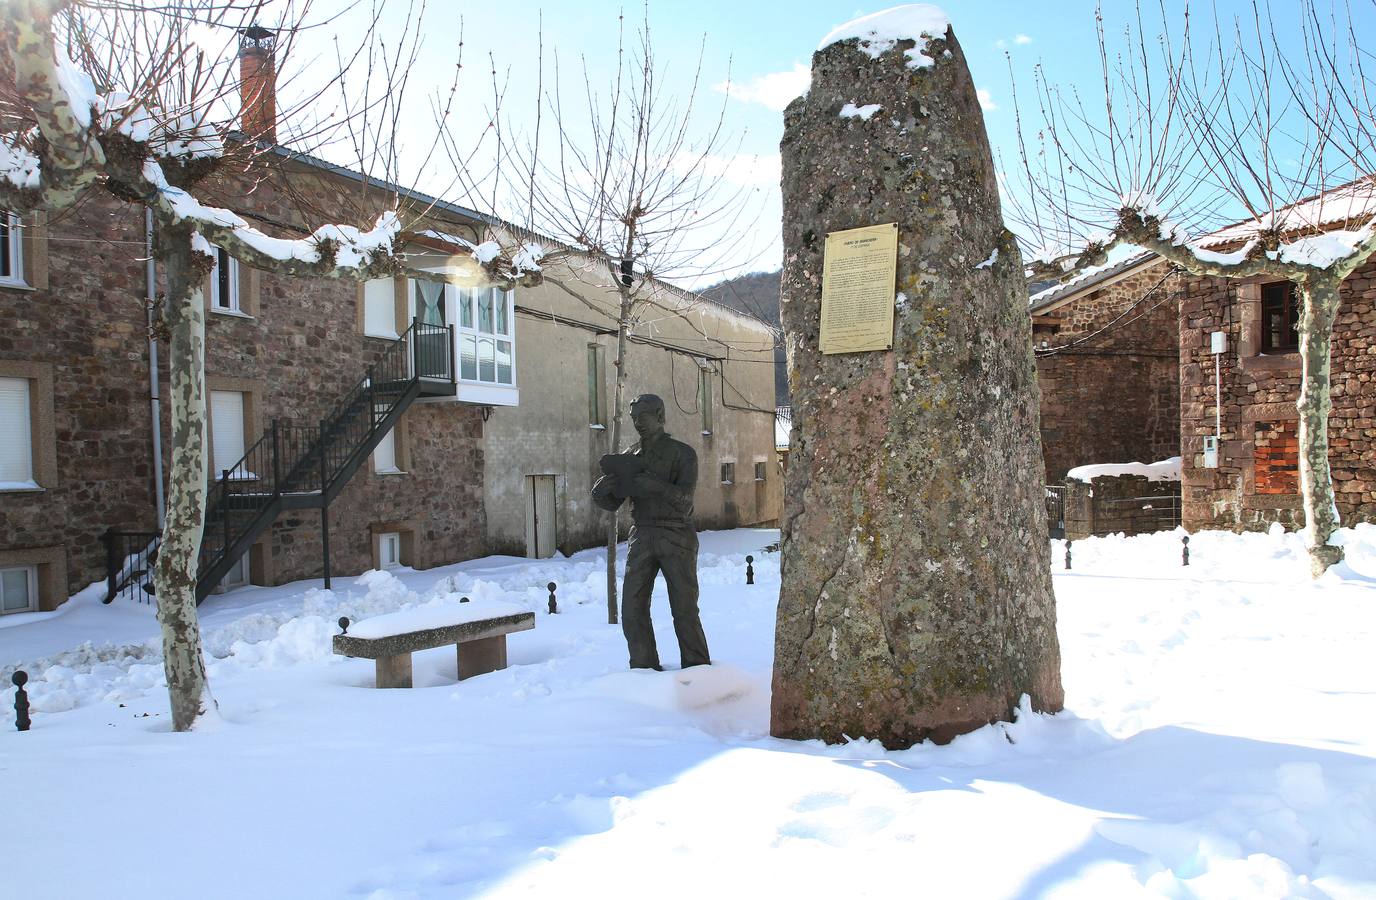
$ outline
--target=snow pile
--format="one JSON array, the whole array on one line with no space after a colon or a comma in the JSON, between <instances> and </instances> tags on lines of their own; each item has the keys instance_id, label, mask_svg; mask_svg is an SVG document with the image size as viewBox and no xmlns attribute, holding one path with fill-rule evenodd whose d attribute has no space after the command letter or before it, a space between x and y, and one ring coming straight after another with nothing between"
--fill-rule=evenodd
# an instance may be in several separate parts
<instances>
[{"instance_id":1,"label":"snow pile","mask_svg":"<svg viewBox=\"0 0 1376 900\"><path fill-rule=\"evenodd\" d=\"M848 102L842 108L839 115L844 118L859 118L867 121L882 108L880 104L871 104L860 106Z\"/></svg>"},{"instance_id":2,"label":"snow pile","mask_svg":"<svg viewBox=\"0 0 1376 900\"><path fill-rule=\"evenodd\" d=\"M944 38L950 25L949 17L939 7L928 4L910 4L893 8L855 19L833 29L818 45L818 52L835 43L854 39L858 41L859 49L872 58L877 58L894 47L900 40L915 40L919 46L906 50L907 66L914 69L931 66L935 60L925 52L927 39Z\"/></svg>"},{"instance_id":3,"label":"snow pile","mask_svg":"<svg viewBox=\"0 0 1376 900\"><path fill-rule=\"evenodd\" d=\"M1098 477L1130 475L1143 475L1150 481L1181 481L1181 457L1173 457L1150 464L1136 462L1124 464L1098 464L1081 466L1073 468L1066 473L1066 479L1089 482Z\"/></svg>"},{"instance_id":4,"label":"snow pile","mask_svg":"<svg viewBox=\"0 0 1376 900\"><path fill-rule=\"evenodd\" d=\"M6 139L0 139L0 175L19 189L37 189L40 185L40 160L26 149L17 145L11 145Z\"/></svg>"}]
</instances>

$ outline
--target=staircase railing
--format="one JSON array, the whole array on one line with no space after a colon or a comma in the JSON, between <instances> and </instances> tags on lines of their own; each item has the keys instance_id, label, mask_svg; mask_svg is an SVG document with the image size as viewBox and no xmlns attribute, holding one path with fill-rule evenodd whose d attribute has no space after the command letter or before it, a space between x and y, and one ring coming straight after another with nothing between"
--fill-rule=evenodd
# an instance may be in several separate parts
<instances>
[{"instance_id":1,"label":"staircase railing","mask_svg":"<svg viewBox=\"0 0 1376 900\"><path fill-rule=\"evenodd\" d=\"M234 465L215 474L207 495L205 525L199 554L197 600L206 597L284 508L326 506L343 488L419 393L424 379L454 382L453 326L423 324L417 319L337 402L317 425L276 420ZM112 542L125 533L110 531Z\"/></svg>"}]
</instances>

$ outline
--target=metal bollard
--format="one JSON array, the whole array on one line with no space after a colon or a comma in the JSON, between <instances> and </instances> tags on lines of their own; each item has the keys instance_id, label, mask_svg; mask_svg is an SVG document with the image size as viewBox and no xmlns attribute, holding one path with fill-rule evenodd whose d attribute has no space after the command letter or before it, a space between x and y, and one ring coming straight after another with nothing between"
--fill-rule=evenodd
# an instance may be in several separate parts
<instances>
[{"instance_id":1,"label":"metal bollard","mask_svg":"<svg viewBox=\"0 0 1376 900\"><path fill-rule=\"evenodd\" d=\"M347 635L347 630L350 624L350 619L347 617L340 617L338 620L338 625L340 626L342 635Z\"/></svg>"},{"instance_id":2,"label":"metal bollard","mask_svg":"<svg viewBox=\"0 0 1376 900\"><path fill-rule=\"evenodd\" d=\"M746 585L753 585L754 583L753 555L746 555Z\"/></svg>"},{"instance_id":3,"label":"metal bollard","mask_svg":"<svg viewBox=\"0 0 1376 900\"><path fill-rule=\"evenodd\" d=\"M12 674L12 681L16 688L14 706L16 713L16 726L18 731L26 731L30 729L31 721L29 714L29 702L27 694L23 688L29 678L26 672L19 670Z\"/></svg>"},{"instance_id":4,"label":"metal bollard","mask_svg":"<svg viewBox=\"0 0 1376 900\"><path fill-rule=\"evenodd\" d=\"M1065 563L1064 568L1069 571L1072 567L1072 555L1071 548L1072 542L1069 540L1065 540Z\"/></svg>"},{"instance_id":5,"label":"metal bollard","mask_svg":"<svg viewBox=\"0 0 1376 900\"><path fill-rule=\"evenodd\" d=\"M1190 566L1189 536L1187 535L1182 536L1182 566Z\"/></svg>"},{"instance_id":6,"label":"metal bollard","mask_svg":"<svg viewBox=\"0 0 1376 900\"><path fill-rule=\"evenodd\" d=\"M556 593L557 586L555 582L549 582L547 586L549 592L548 603L548 610L549 614L557 614L558 612Z\"/></svg>"}]
</instances>

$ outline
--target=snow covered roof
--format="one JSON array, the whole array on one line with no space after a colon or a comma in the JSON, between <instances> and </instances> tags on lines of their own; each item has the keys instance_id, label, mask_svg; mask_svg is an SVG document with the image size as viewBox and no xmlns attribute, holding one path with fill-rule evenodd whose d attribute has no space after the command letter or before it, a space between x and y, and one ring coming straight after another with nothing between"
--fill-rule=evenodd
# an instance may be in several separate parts
<instances>
[{"instance_id":1,"label":"snow covered roof","mask_svg":"<svg viewBox=\"0 0 1376 900\"><path fill-rule=\"evenodd\" d=\"M1123 245L1110 252L1110 261L1102 265L1087 268L1066 281L1040 291L1029 298L1029 305L1033 313L1044 311L1058 302L1155 261L1156 254L1135 246Z\"/></svg>"},{"instance_id":2,"label":"snow covered roof","mask_svg":"<svg viewBox=\"0 0 1376 900\"><path fill-rule=\"evenodd\" d=\"M1243 241L1255 236L1260 229L1270 229L1273 222L1284 232L1298 231L1312 228L1327 229L1331 226L1361 224L1376 214L1376 179L1365 177L1335 188L1303 199L1281 209L1274 214L1264 214L1258 219L1251 219L1236 223L1205 236L1199 243L1205 246L1219 246Z\"/></svg>"}]
</instances>

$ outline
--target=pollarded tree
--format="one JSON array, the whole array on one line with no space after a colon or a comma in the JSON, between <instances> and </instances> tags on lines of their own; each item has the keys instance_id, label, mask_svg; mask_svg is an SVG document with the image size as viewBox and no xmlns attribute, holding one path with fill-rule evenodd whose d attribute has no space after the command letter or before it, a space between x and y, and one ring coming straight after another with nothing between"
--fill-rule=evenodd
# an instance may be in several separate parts
<instances>
[{"instance_id":1,"label":"pollarded tree","mask_svg":"<svg viewBox=\"0 0 1376 900\"><path fill-rule=\"evenodd\" d=\"M1200 35L1188 11L1176 22L1162 12L1154 39L1147 36L1139 13L1119 48L1112 48L1097 17L1103 96L1091 104L1077 91L1062 91L1037 74L1038 134L1008 178L1015 218L1039 263L1032 273L1064 277L1101 262L1114 245L1136 244L1196 275L1234 279L1264 276L1292 282L1301 304L1297 328L1302 377L1298 405L1301 486L1312 572L1317 576L1343 556L1330 540L1340 525L1330 471L1328 436L1331 329L1339 308L1342 282L1376 253L1376 107L1366 53L1353 26L1303 0L1279 23L1268 7L1254 8L1251 19L1214 23L1213 31ZM1220 232L1221 224L1244 220Z\"/></svg>"},{"instance_id":2,"label":"pollarded tree","mask_svg":"<svg viewBox=\"0 0 1376 900\"><path fill-rule=\"evenodd\" d=\"M206 677L197 619L195 587L206 500L205 333L203 283L214 262L211 242L252 267L282 275L353 280L400 275L472 286L538 279L537 251L524 247L519 265L497 247L475 248L474 256L451 259L446 273L412 271L401 253L406 232L398 212L384 212L370 228L325 223L304 239L283 239L262 232L231 211L202 203L197 190L218 169L240 174L255 163L257 148L251 136L229 145L221 136L230 124L212 121L230 81L224 63L211 57L190 38L192 27L250 25L263 4L244 0L191 0L135 10L119 2L79 4L68 0L11 0L2 11L3 45L14 72L4 98L6 116L0 130L0 205L16 213L72 208L87 191L101 191L151 210L155 233L155 255L167 276L162 318L169 336L172 437L166 520L154 579L174 729L187 730L214 708ZM286 19L277 32L290 35L295 20Z\"/></svg>"}]
</instances>

